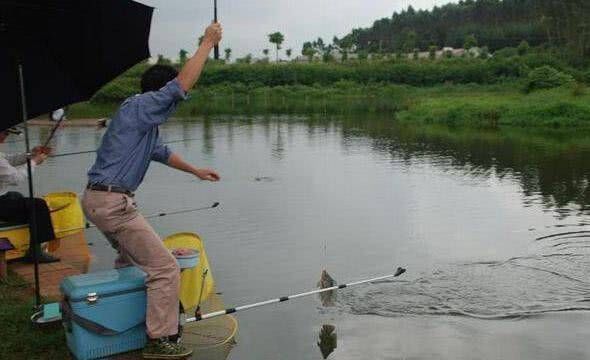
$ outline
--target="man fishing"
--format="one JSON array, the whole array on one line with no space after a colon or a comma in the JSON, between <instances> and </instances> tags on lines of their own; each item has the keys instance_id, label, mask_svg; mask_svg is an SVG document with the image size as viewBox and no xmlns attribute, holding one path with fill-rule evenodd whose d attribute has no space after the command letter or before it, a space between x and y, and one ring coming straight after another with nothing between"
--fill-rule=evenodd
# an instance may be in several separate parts
<instances>
[{"instance_id":1,"label":"man fishing","mask_svg":"<svg viewBox=\"0 0 590 360\"><path fill-rule=\"evenodd\" d=\"M186 98L186 94L197 82L212 49L222 40L222 29L220 24L214 23L207 28L201 44L193 57L189 59L179 73L171 66L155 65L146 71L141 78L141 94L131 97L124 101L112 119L99 147L96 161L88 173L88 184L82 201L85 214L105 235L119 254L115 264L117 268L134 265L146 272L147 301L146 324L149 341L143 351L144 358L155 359L178 359L188 357L192 352L171 339L177 336L178 328L180 271L175 259L149 224L139 212L133 199L134 193L142 182L151 162L156 161L208 181L217 181L221 178L215 171L196 167L188 163L162 143L159 134L159 126L168 120L175 110L178 103Z\"/></svg>"}]
</instances>

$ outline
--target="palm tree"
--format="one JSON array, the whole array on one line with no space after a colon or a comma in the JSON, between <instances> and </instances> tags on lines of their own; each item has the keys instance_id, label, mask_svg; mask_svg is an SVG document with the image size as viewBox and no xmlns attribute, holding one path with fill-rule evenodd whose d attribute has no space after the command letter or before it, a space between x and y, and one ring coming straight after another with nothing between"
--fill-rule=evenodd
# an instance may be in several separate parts
<instances>
[{"instance_id":1,"label":"palm tree","mask_svg":"<svg viewBox=\"0 0 590 360\"><path fill-rule=\"evenodd\" d=\"M279 59L278 52L281 48L281 46L284 41L284 36L281 32L276 32L268 35L269 41L271 43L275 44L276 48L276 60L278 63Z\"/></svg>"},{"instance_id":2,"label":"palm tree","mask_svg":"<svg viewBox=\"0 0 590 360\"><path fill-rule=\"evenodd\" d=\"M232 50L231 48L227 48L223 51L225 51L225 61L228 62L230 61Z\"/></svg>"}]
</instances>

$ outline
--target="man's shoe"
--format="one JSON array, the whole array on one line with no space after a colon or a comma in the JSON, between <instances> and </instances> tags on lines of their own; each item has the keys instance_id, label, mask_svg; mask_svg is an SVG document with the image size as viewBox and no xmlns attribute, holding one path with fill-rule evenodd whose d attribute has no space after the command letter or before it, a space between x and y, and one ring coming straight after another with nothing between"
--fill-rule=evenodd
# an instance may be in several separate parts
<instances>
[{"instance_id":1,"label":"man's shoe","mask_svg":"<svg viewBox=\"0 0 590 360\"><path fill-rule=\"evenodd\" d=\"M40 265L41 264L53 263L61 261L59 257L55 257L47 253L42 251L38 256ZM23 261L27 263L34 263L34 259L33 255L31 251L27 251L26 255L24 256Z\"/></svg>"},{"instance_id":2,"label":"man's shoe","mask_svg":"<svg viewBox=\"0 0 590 360\"><path fill-rule=\"evenodd\" d=\"M184 359L191 355L193 351L185 348L182 344L180 344L170 341L167 336L166 338L154 339L150 339L144 349L142 354L144 359L164 359L168 360L175 359Z\"/></svg>"}]
</instances>

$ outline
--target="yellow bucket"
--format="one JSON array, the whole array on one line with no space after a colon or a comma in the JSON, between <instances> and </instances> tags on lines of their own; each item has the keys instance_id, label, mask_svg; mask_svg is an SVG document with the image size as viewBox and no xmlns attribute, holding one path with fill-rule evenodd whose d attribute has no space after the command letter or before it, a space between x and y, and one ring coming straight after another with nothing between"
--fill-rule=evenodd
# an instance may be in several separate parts
<instances>
[{"instance_id":1,"label":"yellow bucket","mask_svg":"<svg viewBox=\"0 0 590 360\"><path fill-rule=\"evenodd\" d=\"M171 250L179 248L186 248L198 251L200 255L197 267L183 270L181 274L181 282L179 298L184 308L189 309L196 307L199 301L199 296L203 287L201 302L207 300L215 291L215 284L213 278L212 273L202 240L198 235L191 233L178 233L170 236L164 239L164 243L167 248ZM208 270L203 282L202 274L206 270Z\"/></svg>"},{"instance_id":2,"label":"yellow bucket","mask_svg":"<svg viewBox=\"0 0 590 360\"><path fill-rule=\"evenodd\" d=\"M69 229L84 228L84 218L80 203L76 194L71 192L48 193L44 198L47 203L51 213L50 215L56 237L56 240L48 242L48 250L53 252L59 248L60 244L60 239L78 232L82 230L64 231ZM28 225L21 225L3 229L0 229L0 238L8 238L11 243L15 246L15 249L7 252L7 260L20 258L24 256L29 247L30 236Z\"/></svg>"},{"instance_id":3,"label":"yellow bucket","mask_svg":"<svg viewBox=\"0 0 590 360\"><path fill-rule=\"evenodd\" d=\"M70 192L48 193L44 198L50 209L51 215L51 219L56 237L58 239L71 235L80 231L81 230L70 230L73 229L80 229L84 227L84 216L76 193Z\"/></svg>"}]
</instances>

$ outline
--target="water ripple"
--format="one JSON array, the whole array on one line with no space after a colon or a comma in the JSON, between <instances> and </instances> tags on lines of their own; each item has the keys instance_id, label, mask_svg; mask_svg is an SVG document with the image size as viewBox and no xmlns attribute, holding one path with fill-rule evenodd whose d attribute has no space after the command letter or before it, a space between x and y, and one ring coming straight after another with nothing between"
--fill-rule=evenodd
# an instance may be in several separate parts
<instances>
[{"instance_id":1,"label":"water ripple","mask_svg":"<svg viewBox=\"0 0 590 360\"><path fill-rule=\"evenodd\" d=\"M512 319L542 315L549 312L586 311L590 310L590 281L586 281L590 268L590 251L583 250L589 246L577 246L578 239L570 237L570 232L541 237L537 241L546 241L538 244L537 254L512 258L500 261L486 261L449 265L410 281L382 281L365 288L352 289L343 293L339 300L339 307L351 313L361 315L376 315L388 317L407 315L437 315L460 316L489 320ZM546 253L546 249L555 249L554 242L558 242L559 251L567 248L568 252Z\"/></svg>"}]
</instances>

